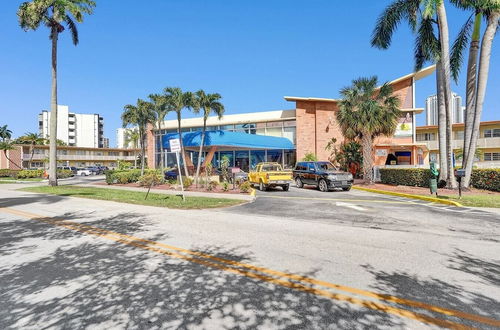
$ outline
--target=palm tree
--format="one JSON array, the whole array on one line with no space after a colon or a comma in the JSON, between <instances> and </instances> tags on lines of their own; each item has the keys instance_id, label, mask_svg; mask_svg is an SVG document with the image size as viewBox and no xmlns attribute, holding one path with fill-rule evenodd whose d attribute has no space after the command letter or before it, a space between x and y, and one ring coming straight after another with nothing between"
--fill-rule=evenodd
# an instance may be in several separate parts
<instances>
[{"instance_id":1,"label":"palm tree","mask_svg":"<svg viewBox=\"0 0 500 330\"><path fill-rule=\"evenodd\" d=\"M138 148L140 139L140 134L138 129L136 128L132 128L134 129L127 130L125 134L125 145L128 146L130 142L131 144L134 149ZM135 157L134 160L134 167L137 167L137 157Z\"/></svg>"},{"instance_id":2,"label":"palm tree","mask_svg":"<svg viewBox=\"0 0 500 330\"><path fill-rule=\"evenodd\" d=\"M136 106L129 104L124 107L124 111L121 116L124 129L129 125L133 125L137 126L139 133L140 137L141 155L141 175L145 174L144 173L145 165L146 141L147 129L148 124L153 123L155 119L153 109L153 104L138 98Z\"/></svg>"},{"instance_id":3,"label":"palm tree","mask_svg":"<svg viewBox=\"0 0 500 330\"><path fill-rule=\"evenodd\" d=\"M29 164L31 165L32 160L34 155L34 149L35 145L43 145L45 144L45 140L39 133L27 132L22 136L17 139L18 142L22 144L29 144L30 146L30 155Z\"/></svg>"},{"instance_id":4,"label":"palm tree","mask_svg":"<svg viewBox=\"0 0 500 330\"><path fill-rule=\"evenodd\" d=\"M392 86L386 83L377 89L378 78L375 76L368 78L359 78L353 81L351 86L343 88L340 92L342 99L339 104L339 110L336 115L337 120L345 138L349 139L360 138L363 151L363 166L364 180L371 184L373 181L372 171L373 165L373 141L375 137L382 135L392 136L395 132L399 118L401 113L399 109L400 101L398 97L393 95L393 91Z\"/></svg>"},{"instance_id":5,"label":"palm tree","mask_svg":"<svg viewBox=\"0 0 500 330\"><path fill-rule=\"evenodd\" d=\"M446 180L448 186L453 187L457 185L453 173L451 138L451 96L450 79L449 36L445 7L443 0L396 0L386 8L377 21L372 37L372 46L384 49L389 48L394 31L403 20L407 21L412 31L416 34L415 49L415 70L419 70L426 61L436 62L436 78L438 106L440 165L440 176L442 180ZM433 30L436 25L438 34Z\"/></svg>"},{"instance_id":6,"label":"palm tree","mask_svg":"<svg viewBox=\"0 0 500 330\"><path fill-rule=\"evenodd\" d=\"M162 169L165 167L164 160L164 150L162 138L162 125L165 118L168 113L171 109L166 101L166 97L164 95L156 94L149 94L149 98L154 107L153 109L155 116L155 120L159 134L160 142L160 158L161 160L160 165Z\"/></svg>"},{"instance_id":7,"label":"palm tree","mask_svg":"<svg viewBox=\"0 0 500 330\"><path fill-rule=\"evenodd\" d=\"M0 126L0 139L4 142L12 137L12 131L8 129L8 126L6 125L2 126Z\"/></svg>"},{"instance_id":8,"label":"palm tree","mask_svg":"<svg viewBox=\"0 0 500 330\"><path fill-rule=\"evenodd\" d=\"M198 158L196 170L195 183L198 186L198 181L201 164L201 157L203 150L205 140L206 124L208 118L212 112L216 114L220 120L222 117L225 110L223 104L219 101L222 98L220 94L216 93L211 94L207 94L202 90L198 90L195 94L194 104L194 108L203 111L203 126L200 145Z\"/></svg>"},{"instance_id":9,"label":"palm tree","mask_svg":"<svg viewBox=\"0 0 500 330\"><path fill-rule=\"evenodd\" d=\"M478 138L480 121L488 76L493 38L498 27L500 15L500 2L495 0L451 0L455 5L464 10L472 11L472 13L461 29L459 34L453 45L451 61L451 67L454 79L458 80L459 72L463 57L463 53L470 38L469 52L467 68L466 89L466 108L464 134L464 140L462 166L465 170L465 176L462 180L462 184L465 188L469 186ZM481 21L484 16L487 21L487 26L481 43ZM478 54L479 56L479 73L478 70Z\"/></svg>"},{"instance_id":10,"label":"palm tree","mask_svg":"<svg viewBox=\"0 0 500 330\"><path fill-rule=\"evenodd\" d=\"M25 2L21 4L17 13L20 25L25 31L32 30L37 30L42 23L50 29L50 37L52 44L52 80L51 103L50 136L51 135L49 154L49 185L53 186L57 186L57 90L57 50L59 34L65 30L64 23L71 33L73 44L77 45L79 41L78 31L75 21L79 23L83 22L83 14L92 14L95 6L95 2L91 0L33 0L30 2Z\"/></svg>"},{"instance_id":11,"label":"palm tree","mask_svg":"<svg viewBox=\"0 0 500 330\"><path fill-rule=\"evenodd\" d=\"M168 87L164 89L165 97L167 103L171 110L175 112L177 116L178 126L178 132L180 141L181 151L184 166L184 170L187 176L189 174L185 157L185 152L182 138L181 121L182 110L185 108L191 109L195 106L193 94L190 92L184 92L178 87Z\"/></svg>"},{"instance_id":12,"label":"palm tree","mask_svg":"<svg viewBox=\"0 0 500 330\"><path fill-rule=\"evenodd\" d=\"M12 142L9 141L5 139L3 139L0 143L0 150L2 150L6 159L11 163L15 165L17 168L22 169L19 165L13 162L9 157L7 153L7 151L12 150L16 149L15 148Z\"/></svg>"}]
</instances>

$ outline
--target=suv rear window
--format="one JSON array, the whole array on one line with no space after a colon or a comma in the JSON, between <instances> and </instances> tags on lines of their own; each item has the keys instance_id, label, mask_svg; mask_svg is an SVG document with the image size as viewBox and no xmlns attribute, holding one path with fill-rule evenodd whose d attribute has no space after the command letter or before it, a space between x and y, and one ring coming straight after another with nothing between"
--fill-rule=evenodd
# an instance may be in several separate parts
<instances>
[{"instance_id":1,"label":"suv rear window","mask_svg":"<svg viewBox=\"0 0 500 330\"><path fill-rule=\"evenodd\" d=\"M263 165L261 168L262 171L265 172L275 171L279 171L281 170L280 166L276 165Z\"/></svg>"}]
</instances>

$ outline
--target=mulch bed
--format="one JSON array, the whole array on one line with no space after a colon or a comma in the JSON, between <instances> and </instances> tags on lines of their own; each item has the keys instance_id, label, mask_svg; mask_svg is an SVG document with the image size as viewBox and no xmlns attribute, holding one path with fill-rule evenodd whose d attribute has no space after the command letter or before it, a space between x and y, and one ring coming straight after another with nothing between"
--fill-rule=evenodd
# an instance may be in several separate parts
<instances>
[{"instance_id":1,"label":"mulch bed","mask_svg":"<svg viewBox=\"0 0 500 330\"><path fill-rule=\"evenodd\" d=\"M374 189L384 190L394 192L419 195L431 195L429 188L418 187L398 185L393 185L377 183L371 185L359 182L355 184L362 187ZM462 190L462 195L499 195L500 192L489 191L472 188L466 190ZM438 195L446 196L447 195L458 195L458 189L455 190L451 189L440 188L438 191Z\"/></svg>"},{"instance_id":2,"label":"mulch bed","mask_svg":"<svg viewBox=\"0 0 500 330\"><path fill-rule=\"evenodd\" d=\"M248 194L248 192L243 192L237 187L233 190L232 184L229 184L229 190L225 191L219 186L210 191L203 187L201 184L197 189L193 183L193 185L185 189L185 191L200 192L212 193L233 194ZM163 184L161 185L153 186L150 190L170 190L181 191L180 186L167 184ZM141 186L137 183L130 183L126 184L114 184L111 186L119 186L128 187L141 188L148 189L145 187ZM93 184L98 185L108 186L107 182L101 181Z\"/></svg>"}]
</instances>

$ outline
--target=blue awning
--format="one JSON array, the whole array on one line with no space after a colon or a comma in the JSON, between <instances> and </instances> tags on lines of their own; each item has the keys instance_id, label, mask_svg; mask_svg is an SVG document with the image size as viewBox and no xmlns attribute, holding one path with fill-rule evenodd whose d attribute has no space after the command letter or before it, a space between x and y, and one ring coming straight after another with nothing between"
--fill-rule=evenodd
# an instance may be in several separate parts
<instances>
[{"instance_id":1,"label":"blue awning","mask_svg":"<svg viewBox=\"0 0 500 330\"><path fill-rule=\"evenodd\" d=\"M218 130L214 131L209 131L205 132L205 137L204 146L207 147L215 146L220 147L240 149L277 149L294 150L295 146L288 138L251 134L240 132L236 132ZM187 149L200 146L202 133L200 130L196 132L190 132L182 133L182 138L184 146ZM178 133L171 133L163 136L162 140L164 148L170 149L169 140L178 138L179 137Z\"/></svg>"}]
</instances>

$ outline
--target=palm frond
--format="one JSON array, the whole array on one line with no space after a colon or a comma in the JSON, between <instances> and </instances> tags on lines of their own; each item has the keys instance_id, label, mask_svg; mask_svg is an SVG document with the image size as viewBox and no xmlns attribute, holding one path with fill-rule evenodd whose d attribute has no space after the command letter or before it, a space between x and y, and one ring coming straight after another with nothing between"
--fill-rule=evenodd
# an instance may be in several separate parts
<instances>
[{"instance_id":1,"label":"palm frond","mask_svg":"<svg viewBox=\"0 0 500 330\"><path fill-rule=\"evenodd\" d=\"M70 31L72 38L73 43L74 45L78 45L79 41L79 36L77 27L73 20L68 16L67 15L66 22L66 23Z\"/></svg>"},{"instance_id":2,"label":"palm frond","mask_svg":"<svg viewBox=\"0 0 500 330\"><path fill-rule=\"evenodd\" d=\"M419 26L415 41L414 51L415 67L415 71L419 71L427 61L436 61L439 56L439 43L438 39L435 34L434 29L434 25L432 19L426 18L428 19L422 19Z\"/></svg>"},{"instance_id":3,"label":"palm frond","mask_svg":"<svg viewBox=\"0 0 500 330\"><path fill-rule=\"evenodd\" d=\"M450 57L450 67L452 76L456 83L458 79L460 71L464 56L464 53L470 40L473 23L474 23L472 14L462 27L455 40L452 47Z\"/></svg>"}]
</instances>

